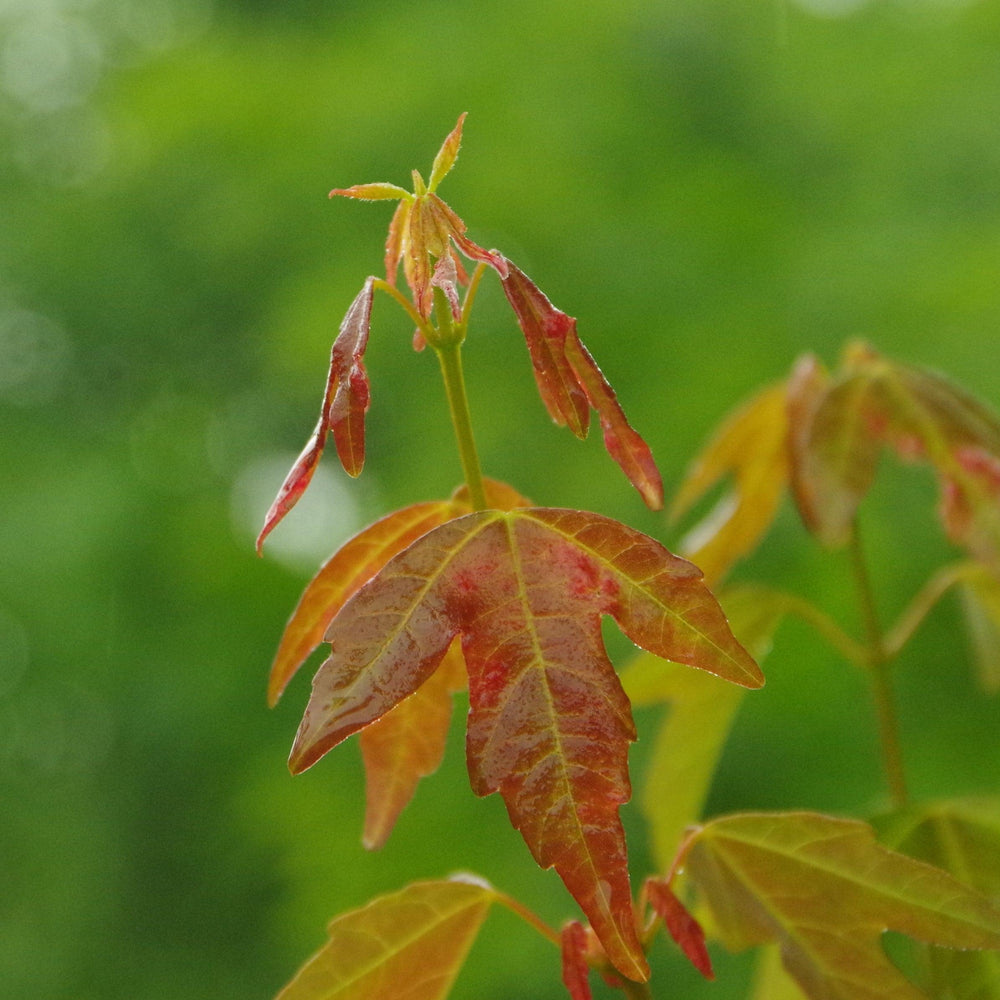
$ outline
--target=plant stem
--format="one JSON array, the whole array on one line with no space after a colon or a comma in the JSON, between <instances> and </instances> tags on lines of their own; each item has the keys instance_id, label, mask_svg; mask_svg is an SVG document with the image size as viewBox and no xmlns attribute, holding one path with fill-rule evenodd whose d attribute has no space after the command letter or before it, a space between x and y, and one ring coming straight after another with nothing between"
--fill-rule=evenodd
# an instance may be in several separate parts
<instances>
[{"instance_id":1,"label":"plant stem","mask_svg":"<svg viewBox=\"0 0 1000 1000\"><path fill-rule=\"evenodd\" d=\"M434 347L440 363L465 480L469 493L470 503L475 511L485 510L487 506L483 479L472 430L461 359L461 345L457 343Z\"/></svg>"},{"instance_id":2,"label":"plant stem","mask_svg":"<svg viewBox=\"0 0 1000 1000\"><path fill-rule=\"evenodd\" d=\"M631 1000L652 1000L653 995L648 982L639 982L623 978L620 979L622 993Z\"/></svg>"},{"instance_id":3,"label":"plant stem","mask_svg":"<svg viewBox=\"0 0 1000 1000\"><path fill-rule=\"evenodd\" d=\"M885 770L893 806L900 809L907 801L908 797L903 767L897 721L890 680L890 666L891 654L887 648L877 613L872 587L860 539L856 521L849 540L853 572L858 593L868 646L868 667L871 675Z\"/></svg>"}]
</instances>

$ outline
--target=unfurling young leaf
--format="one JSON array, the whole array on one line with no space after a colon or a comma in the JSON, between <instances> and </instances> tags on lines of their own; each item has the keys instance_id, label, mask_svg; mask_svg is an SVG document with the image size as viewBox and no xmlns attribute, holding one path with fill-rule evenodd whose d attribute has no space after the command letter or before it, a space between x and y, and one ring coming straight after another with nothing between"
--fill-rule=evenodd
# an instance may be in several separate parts
<instances>
[{"instance_id":1,"label":"unfurling young leaf","mask_svg":"<svg viewBox=\"0 0 1000 1000\"><path fill-rule=\"evenodd\" d=\"M1000 907L942 870L882 847L867 824L809 813L737 814L708 823L693 837L685 868L710 910L717 931L729 946L738 949L771 941L779 943L785 967L811 1000L918 1000L924 995L888 960L879 940L890 929L924 942L953 949L1000 949Z\"/></svg>"},{"instance_id":2,"label":"unfurling young leaf","mask_svg":"<svg viewBox=\"0 0 1000 1000\"><path fill-rule=\"evenodd\" d=\"M619 465L651 509L659 509L664 501L662 480L646 443L628 423L612 389L577 335L575 319L557 309L523 272L507 261L508 273L502 282L504 291L515 313L527 343L539 392L552 419L560 426L567 426L580 438L586 437L590 407L596 411L600 419L607 451Z\"/></svg>"},{"instance_id":3,"label":"unfurling young leaf","mask_svg":"<svg viewBox=\"0 0 1000 1000\"><path fill-rule=\"evenodd\" d=\"M306 769L340 741L378 719L428 680L456 635L460 635L471 688L467 746L470 776L477 795L501 791L511 818L542 868L555 867L587 916L614 966L629 979L644 979L648 970L635 931L624 838L617 809L630 795L626 755L634 730L627 700L603 648L600 617L610 614L633 641L662 657L684 662L753 688L763 682L758 666L730 634L726 620L695 567L672 555L653 540L605 517L576 511L526 508L508 512L486 511L458 518L428 532L391 560L343 606L326 633L333 654L320 668L290 758L293 771Z\"/></svg>"},{"instance_id":4,"label":"unfurling young leaf","mask_svg":"<svg viewBox=\"0 0 1000 1000\"><path fill-rule=\"evenodd\" d=\"M369 278L348 310L332 348L330 366L319 419L313 434L280 488L277 496L266 516L264 526L257 540L257 550L259 554L265 538L297 502L310 482L323 452L328 433L333 433L338 453L344 468L352 476L359 476L364 462L364 420L370 401L369 383L362 361L369 334L373 293L373 279Z\"/></svg>"},{"instance_id":5,"label":"unfurling young leaf","mask_svg":"<svg viewBox=\"0 0 1000 1000\"><path fill-rule=\"evenodd\" d=\"M279 995L278 1000L442 1000L446 997L497 894L489 887L474 881L450 880L414 884L399 892L378 898L361 909L341 915L329 923L327 944L313 956Z\"/></svg>"},{"instance_id":6,"label":"unfurling young leaf","mask_svg":"<svg viewBox=\"0 0 1000 1000\"><path fill-rule=\"evenodd\" d=\"M797 435L792 461L804 520L823 540L835 545L847 539L856 508L870 487L882 446L892 447L902 459L927 461L937 473L941 490L941 519L950 537L982 561L1000 567L1000 423L995 414L936 372L886 359L863 343L848 346L840 374L829 380Z\"/></svg>"}]
</instances>

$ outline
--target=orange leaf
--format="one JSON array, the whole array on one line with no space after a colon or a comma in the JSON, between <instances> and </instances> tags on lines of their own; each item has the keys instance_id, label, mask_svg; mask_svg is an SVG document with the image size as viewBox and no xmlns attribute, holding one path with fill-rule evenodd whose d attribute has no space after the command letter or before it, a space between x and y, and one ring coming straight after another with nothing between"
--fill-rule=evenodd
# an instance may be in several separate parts
<instances>
[{"instance_id":1,"label":"orange leaf","mask_svg":"<svg viewBox=\"0 0 1000 1000\"><path fill-rule=\"evenodd\" d=\"M399 892L378 898L362 908L339 916L329 924L327 944L308 961L279 995L277 1000L442 1000L446 997L497 894L488 887L474 882L456 880L416 883Z\"/></svg>"},{"instance_id":2,"label":"orange leaf","mask_svg":"<svg viewBox=\"0 0 1000 1000\"><path fill-rule=\"evenodd\" d=\"M366 774L366 809L363 839L364 846L369 849L379 848L385 843L400 813L413 796L419 779L435 772L442 760L451 716L451 695L467 685L464 661L459 646L453 643L440 665L427 681L411 695L361 732L359 737Z\"/></svg>"},{"instance_id":3,"label":"orange leaf","mask_svg":"<svg viewBox=\"0 0 1000 1000\"><path fill-rule=\"evenodd\" d=\"M512 820L542 867L555 867L587 915L613 964L628 978L644 979L648 971L634 928L624 837L616 809L628 799L627 744L635 736L629 705L602 645L601 616L612 615L632 640L661 656L703 668L748 687L763 682L756 664L731 635L723 615L696 568L666 551L655 541L609 519L577 511L525 508L508 512L486 511L455 519L427 533L394 558L344 605L327 632L333 655L320 667L290 758L292 770L303 771L344 738L378 719L428 680L454 637L460 633L471 686L467 744L470 778L478 795L500 790Z\"/></svg>"}]
</instances>

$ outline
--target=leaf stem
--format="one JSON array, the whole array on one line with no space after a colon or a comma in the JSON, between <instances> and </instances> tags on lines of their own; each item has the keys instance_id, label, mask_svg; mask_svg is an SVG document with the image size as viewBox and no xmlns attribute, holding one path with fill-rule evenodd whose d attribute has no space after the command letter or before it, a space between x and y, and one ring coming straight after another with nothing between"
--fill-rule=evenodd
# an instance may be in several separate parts
<instances>
[{"instance_id":1,"label":"leaf stem","mask_svg":"<svg viewBox=\"0 0 1000 1000\"><path fill-rule=\"evenodd\" d=\"M434 347L440 364L465 480L469 493L469 499L474 511L484 510L488 507L479 459L473 435L461 359L461 344L454 344Z\"/></svg>"},{"instance_id":2,"label":"leaf stem","mask_svg":"<svg viewBox=\"0 0 1000 1000\"><path fill-rule=\"evenodd\" d=\"M896 656L910 639L931 610L949 588L961 582L970 573L971 563L961 562L940 568L924 585L890 631L886 634L884 645L888 656Z\"/></svg>"},{"instance_id":3,"label":"leaf stem","mask_svg":"<svg viewBox=\"0 0 1000 1000\"><path fill-rule=\"evenodd\" d=\"M844 631L837 622L822 610L806 599L792 593L781 593L781 598L788 613L793 614L809 624L849 661L859 667L866 667L870 661L870 654L867 647L860 643Z\"/></svg>"},{"instance_id":4,"label":"leaf stem","mask_svg":"<svg viewBox=\"0 0 1000 1000\"><path fill-rule=\"evenodd\" d=\"M382 279L374 279L373 288L380 290L390 295L406 312L425 338L432 332L428 323L417 311L407 298L394 286Z\"/></svg>"},{"instance_id":5,"label":"leaf stem","mask_svg":"<svg viewBox=\"0 0 1000 1000\"><path fill-rule=\"evenodd\" d=\"M494 889L498 901L536 930L558 948L562 947L562 940L560 934L552 928L526 906L507 894Z\"/></svg>"},{"instance_id":6,"label":"leaf stem","mask_svg":"<svg viewBox=\"0 0 1000 1000\"><path fill-rule=\"evenodd\" d=\"M908 800L896 714L892 693L890 674L890 663L893 654L887 644L879 621L870 577L861 544L857 521L855 521L850 538L850 555L868 647L867 665L872 679L873 693L876 706L884 766L893 806L900 809Z\"/></svg>"}]
</instances>

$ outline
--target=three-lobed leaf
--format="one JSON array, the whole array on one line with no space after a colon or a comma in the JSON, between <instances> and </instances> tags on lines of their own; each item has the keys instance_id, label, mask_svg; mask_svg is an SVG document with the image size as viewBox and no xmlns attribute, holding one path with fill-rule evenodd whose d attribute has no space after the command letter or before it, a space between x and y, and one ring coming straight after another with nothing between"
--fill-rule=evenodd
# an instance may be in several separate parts
<instances>
[{"instance_id":1,"label":"three-lobed leaf","mask_svg":"<svg viewBox=\"0 0 1000 1000\"><path fill-rule=\"evenodd\" d=\"M881 934L890 929L924 942L955 949L1000 949L1000 907L942 870L879 845L867 824L809 813L739 814L707 823L694 839L686 860L687 871L705 899L720 934L735 948L778 941L786 968L811 1000L916 1000L923 995L891 963L880 945Z\"/></svg>"},{"instance_id":2,"label":"three-lobed leaf","mask_svg":"<svg viewBox=\"0 0 1000 1000\"><path fill-rule=\"evenodd\" d=\"M541 866L555 868L583 909L612 962L626 977L643 979L648 971L635 931L624 837L617 809L630 796L626 747L635 734L628 702L602 644L600 617L610 614L633 641L656 654L696 666L748 687L762 684L759 668L730 633L724 615L693 565L672 555L653 540L606 517L577 511L525 508L507 512L491 510L456 518L428 532L388 562L379 573L346 602L327 632L332 656L320 667L290 758L293 771L305 769L347 736L368 726L414 692L432 675L454 638L460 635L471 688L467 748L470 777L477 794L502 793L512 820Z\"/></svg>"},{"instance_id":3,"label":"three-lobed leaf","mask_svg":"<svg viewBox=\"0 0 1000 1000\"><path fill-rule=\"evenodd\" d=\"M475 881L448 880L413 884L399 892L378 898L362 908L339 916L329 924L327 944L305 964L290 983L280 992L278 1000L407 1000L444 1000L497 894L491 888Z\"/></svg>"}]
</instances>

